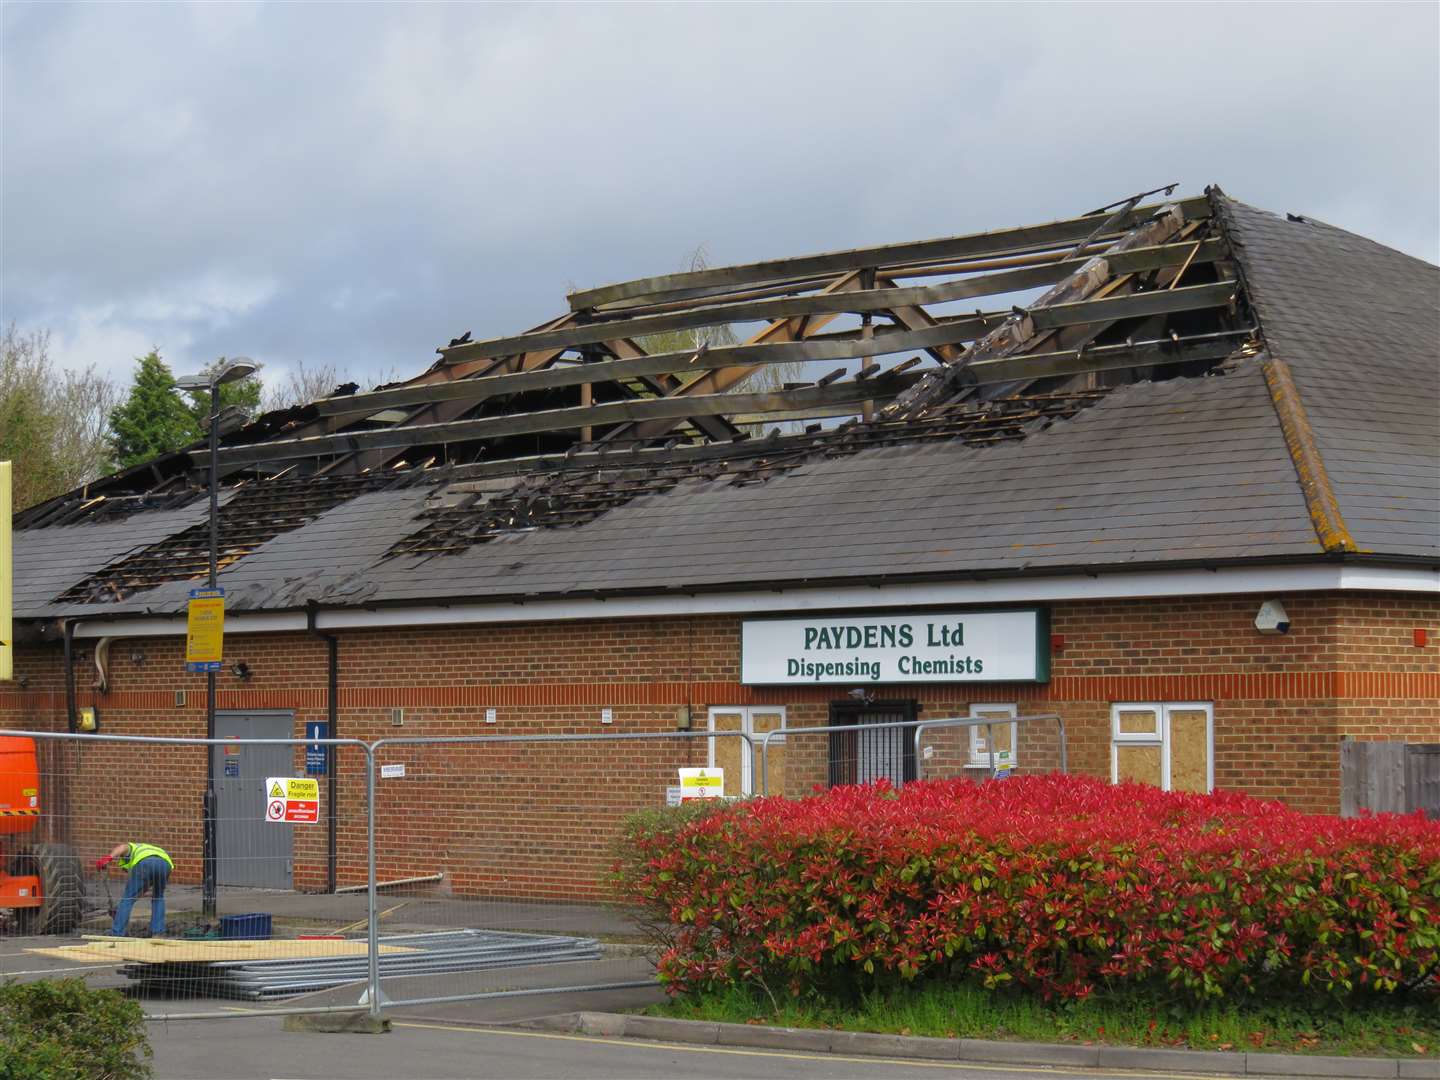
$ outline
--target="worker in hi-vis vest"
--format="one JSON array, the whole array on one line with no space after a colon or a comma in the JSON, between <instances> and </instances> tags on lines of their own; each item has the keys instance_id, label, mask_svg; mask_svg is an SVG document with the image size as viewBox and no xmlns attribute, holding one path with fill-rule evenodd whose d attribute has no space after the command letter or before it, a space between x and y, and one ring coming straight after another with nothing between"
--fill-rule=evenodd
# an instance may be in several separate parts
<instances>
[{"instance_id":1,"label":"worker in hi-vis vest","mask_svg":"<svg viewBox=\"0 0 1440 1080\"><path fill-rule=\"evenodd\" d=\"M173 866L173 860L165 851L156 845L141 843L120 843L108 855L96 860L95 868L103 872L113 861L130 875L114 918L112 934L116 936L126 936L130 915L136 900L147 891L151 894L150 936L162 936L165 932L165 888Z\"/></svg>"}]
</instances>

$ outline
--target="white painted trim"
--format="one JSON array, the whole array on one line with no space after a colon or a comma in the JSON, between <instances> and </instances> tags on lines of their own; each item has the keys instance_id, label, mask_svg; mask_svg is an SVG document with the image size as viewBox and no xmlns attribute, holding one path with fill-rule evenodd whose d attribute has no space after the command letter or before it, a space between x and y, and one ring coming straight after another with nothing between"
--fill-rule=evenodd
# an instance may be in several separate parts
<instances>
[{"instance_id":1,"label":"white painted trim","mask_svg":"<svg viewBox=\"0 0 1440 1080\"><path fill-rule=\"evenodd\" d=\"M406 607L326 609L317 614L317 627L323 630L585 620L681 615L778 613L823 610L901 609L914 606L983 605L1092 600L1351 590L1440 593L1440 568L1281 565L1261 567L1228 567L1215 570L1141 571L980 581L778 589L766 591L700 593L606 599L549 599L523 603L484 603ZM179 635L185 632L185 618L163 616L77 622L76 637ZM227 633L280 632L306 628L302 612L227 615Z\"/></svg>"},{"instance_id":2,"label":"white painted trim","mask_svg":"<svg viewBox=\"0 0 1440 1080\"><path fill-rule=\"evenodd\" d=\"M183 636L186 632L186 619L182 616L168 616L123 618L111 621L76 621L74 637L86 639L109 637ZM304 613L277 613L227 614L225 621L225 634L290 632L305 629L307 624Z\"/></svg>"}]
</instances>

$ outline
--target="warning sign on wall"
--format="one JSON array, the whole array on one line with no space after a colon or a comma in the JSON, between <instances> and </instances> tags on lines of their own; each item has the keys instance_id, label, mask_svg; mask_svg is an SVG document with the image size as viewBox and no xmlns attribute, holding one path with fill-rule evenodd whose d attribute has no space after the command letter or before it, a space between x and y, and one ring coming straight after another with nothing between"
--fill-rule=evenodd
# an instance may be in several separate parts
<instances>
[{"instance_id":1,"label":"warning sign on wall","mask_svg":"<svg viewBox=\"0 0 1440 1080\"><path fill-rule=\"evenodd\" d=\"M319 821L319 782L313 778L273 777L265 780L265 819L273 823L312 824Z\"/></svg>"},{"instance_id":2,"label":"warning sign on wall","mask_svg":"<svg viewBox=\"0 0 1440 1080\"><path fill-rule=\"evenodd\" d=\"M722 798L724 790L724 770L719 768L680 768L679 772L680 780L680 802L698 799Z\"/></svg>"}]
</instances>

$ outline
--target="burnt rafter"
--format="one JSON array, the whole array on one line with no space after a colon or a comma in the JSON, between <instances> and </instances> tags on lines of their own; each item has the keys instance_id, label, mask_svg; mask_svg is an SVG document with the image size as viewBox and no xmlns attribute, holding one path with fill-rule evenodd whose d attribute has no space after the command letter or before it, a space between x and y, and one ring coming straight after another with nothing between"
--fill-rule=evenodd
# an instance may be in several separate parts
<instances>
[{"instance_id":1,"label":"burnt rafter","mask_svg":"<svg viewBox=\"0 0 1440 1080\"><path fill-rule=\"evenodd\" d=\"M640 279L571 294L571 310L524 333L476 341L466 332L438 349L439 358L417 377L368 392L346 392L264 417L223 438L219 458L230 496L221 512L222 567L364 491L410 482L434 486L433 505L389 554L394 557L451 553L511 531L580 526L631 500L702 480L760 484L819 458L909 442L955 439L973 447L1020 439L1087 406L1127 381L1209 373L1232 355L1252 355L1260 345L1229 242L1208 196L1150 202L1133 195L1093 213L1047 224ZM94 521L185 505L203 494L204 453L195 446L32 509L21 527ZM67 591L66 601L102 602L205 572L205 529L200 525L116 561ZM739 344L647 351L644 335L696 332L705 327L754 329ZM800 364L800 381L760 390L753 377L779 364ZM987 296L994 311L960 306Z\"/></svg>"}]
</instances>

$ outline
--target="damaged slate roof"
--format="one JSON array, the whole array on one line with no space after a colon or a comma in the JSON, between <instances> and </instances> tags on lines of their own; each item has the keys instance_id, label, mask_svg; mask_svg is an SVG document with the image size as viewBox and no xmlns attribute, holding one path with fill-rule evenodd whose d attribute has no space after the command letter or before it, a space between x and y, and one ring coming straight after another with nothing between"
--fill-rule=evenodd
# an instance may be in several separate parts
<instances>
[{"instance_id":1,"label":"damaged slate roof","mask_svg":"<svg viewBox=\"0 0 1440 1080\"><path fill-rule=\"evenodd\" d=\"M1270 214L1228 199L1222 205L1250 298L1259 315L1269 353L1288 362L1346 527L1360 550L1432 557L1440 546L1440 269L1360 236L1307 218Z\"/></svg>"},{"instance_id":2,"label":"damaged slate roof","mask_svg":"<svg viewBox=\"0 0 1440 1080\"><path fill-rule=\"evenodd\" d=\"M658 591L1335 557L1440 560L1440 269L1330 226L1255 210L1212 189L1205 198L1138 206L1138 196L1074 221L857 253L841 253L608 286L570 297L575 311L526 336L446 345L434 368L409 382L268 417L223 444L227 473L222 583L230 611ZM17 517L16 617L32 619L181 612L194 579L204 497L171 509L191 489L203 496L203 474L180 461L154 488L98 484ZM775 317L745 345L691 348L705 375L691 380L682 355L648 354L627 336L589 344L606 327L703 326L739 312ZM759 395L743 381L779 347L811 360L858 360L859 372ZM1048 291L991 315L926 314L919 300L1028 284ZM798 424L821 417L849 418L796 431L754 432L755 414ZM865 316L859 327L821 329L841 303ZM923 293L898 279L961 274ZM871 360L913 348L923 356L883 369ZM380 406L407 417L392 428L375 419ZM869 258L881 268L857 279L850 267ZM833 297L858 281L860 301Z\"/></svg>"}]
</instances>

